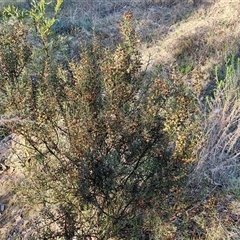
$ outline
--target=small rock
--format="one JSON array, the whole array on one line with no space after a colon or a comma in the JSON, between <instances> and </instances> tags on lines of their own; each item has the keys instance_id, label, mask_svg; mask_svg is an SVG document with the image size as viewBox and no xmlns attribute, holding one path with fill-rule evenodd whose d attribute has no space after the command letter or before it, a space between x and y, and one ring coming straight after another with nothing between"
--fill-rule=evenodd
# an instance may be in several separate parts
<instances>
[{"instance_id":1,"label":"small rock","mask_svg":"<svg viewBox=\"0 0 240 240\"><path fill-rule=\"evenodd\" d=\"M4 213L3 212L5 209L5 204L0 204L0 213Z\"/></svg>"},{"instance_id":2,"label":"small rock","mask_svg":"<svg viewBox=\"0 0 240 240\"><path fill-rule=\"evenodd\" d=\"M18 215L15 220L16 224L18 224L22 223L23 220L22 215Z\"/></svg>"}]
</instances>

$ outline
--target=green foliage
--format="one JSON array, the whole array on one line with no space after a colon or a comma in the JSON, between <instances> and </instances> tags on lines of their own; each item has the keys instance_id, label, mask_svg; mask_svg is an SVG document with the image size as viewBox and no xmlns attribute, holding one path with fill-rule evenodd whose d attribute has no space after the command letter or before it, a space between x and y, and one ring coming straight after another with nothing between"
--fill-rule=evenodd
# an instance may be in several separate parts
<instances>
[{"instance_id":1,"label":"green foliage","mask_svg":"<svg viewBox=\"0 0 240 240\"><path fill-rule=\"evenodd\" d=\"M183 123L188 117L182 119L183 111L193 99L176 84L172 87L161 80L147 82L141 70L141 57L137 49L139 41L135 33L131 13L126 13L120 24L121 41L114 49L104 48L94 39L87 45L82 47L80 61L71 61L66 65L59 64L55 57L59 46L51 29L56 21L56 16L63 1L57 1L54 8L54 16L49 18L46 14L47 1L32 2L32 7L28 12L24 21L16 21L12 26L6 25L5 34L1 36L0 51L1 74L0 79L2 83L0 90L2 95L1 104L4 113L10 113L15 121L10 121L9 128L24 139L27 147L26 154L21 160L26 166L26 180L21 186L29 203L41 205L43 210L42 217L45 221L39 228L38 239L53 239L60 238L71 239L75 236L80 239L96 237L100 239L121 239L127 236L131 239L140 239L143 235L143 208L147 209L151 204L151 199L164 198L176 183L174 177L177 173L174 151L170 147L188 123ZM189 155L179 147L178 154L180 160ZM181 143L186 150L190 139L183 139ZM174 123L176 111L178 120ZM29 32L24 27L30 26ZM174 99L178 94L180 98Z\"/></svg>"},{"instance_id":2,"label":"green foliage","mask_svg":"<svg viewBox=\"0 0 240 240\"><path fill-rule=\"evenodd\" d=\"M20 20L21 20L27 17L28 13L26 10L19 10L19 8L18 8L14 5L10 5L6 7L5 7L2 12L2 17L4 21L5 19L5 21L10 19L13 18Z\"/></svg>"}]
</instances>

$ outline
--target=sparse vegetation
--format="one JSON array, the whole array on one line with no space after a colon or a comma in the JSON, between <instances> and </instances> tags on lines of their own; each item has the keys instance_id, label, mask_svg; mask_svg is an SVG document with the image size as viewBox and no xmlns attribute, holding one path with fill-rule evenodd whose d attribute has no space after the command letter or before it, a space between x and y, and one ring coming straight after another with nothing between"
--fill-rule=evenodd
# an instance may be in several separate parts
<instances>
[{"instance_id":1,"label":"sparse vegetation","mask_svg":"<svg viewBox=\"0 0 240 240\"><path fill-rule=\"evenodd\" d=\"M239 121L240 112L239 93L239 60L235 53L230 59L226 55L237 50L234 42L215 44L216 38L206 31L200 40L201 32L181 34L172 42L175 48L164 61L164 52L159 50L160 57L152 56L148 62L144 51L155 47L157 41L163 41L162 46L166 48L174 32L161 36L156 30L164 26L189 24L192 12L209 7L200 1L182 1L181 6L175 1L116 1L103 0L101 4L94 1L81 1L81 7L74 1L55 1L39 0L4 7L1 14L0 57L0 127L1 171L0 180L6 179L9 195L0 190L0 214L1 239L143 239L238 239L240 235L239 192L239 150L240 146ZM145 20L139 14L144 13L144 8L149 8L149 18ZM163 8L162 20L155 14ZM142 10L132 14L132 7ZM143 28L145 23L150 29L145 32ZM225 59L226 64L219 70ZM153 27L158 21L159 27ZM212 84L208 90L206 84Z\"/></svg>"}]
</instances>

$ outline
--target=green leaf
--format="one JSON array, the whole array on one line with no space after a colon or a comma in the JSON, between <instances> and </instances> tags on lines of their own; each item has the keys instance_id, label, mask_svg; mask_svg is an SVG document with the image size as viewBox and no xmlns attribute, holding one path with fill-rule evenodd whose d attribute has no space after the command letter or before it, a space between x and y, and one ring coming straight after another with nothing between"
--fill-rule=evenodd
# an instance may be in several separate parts
<instances>
[{"instance_id":1,"label":"green leaf","mask_svg":"<svg viewBox=\"0 0 240 240\"><path fill-rule=\"evenodd\" d=\"M57 0L55 7L55 13L56 15L59 11L63 2L63 0Z\"/></svg>"}]
</instances>

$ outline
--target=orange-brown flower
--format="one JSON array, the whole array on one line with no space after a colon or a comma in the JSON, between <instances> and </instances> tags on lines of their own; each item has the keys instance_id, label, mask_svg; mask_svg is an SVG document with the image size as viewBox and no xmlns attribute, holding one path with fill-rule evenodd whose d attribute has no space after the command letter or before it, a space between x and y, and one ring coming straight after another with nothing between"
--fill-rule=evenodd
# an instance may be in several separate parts
<instances>
[{"instance_id":1,"label":"orange-brown flower","mask_svg":"<svg viewBox=\"0 0 240 240\"><path fill-rule=\"evenodd\" d=\"M127 12L124 14L124 18L127 19L132 19L133 15L133 13L131 12Z\"/></svg>"}]
</instances>

